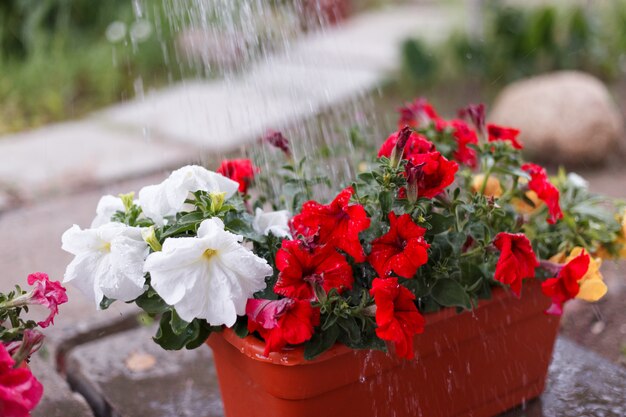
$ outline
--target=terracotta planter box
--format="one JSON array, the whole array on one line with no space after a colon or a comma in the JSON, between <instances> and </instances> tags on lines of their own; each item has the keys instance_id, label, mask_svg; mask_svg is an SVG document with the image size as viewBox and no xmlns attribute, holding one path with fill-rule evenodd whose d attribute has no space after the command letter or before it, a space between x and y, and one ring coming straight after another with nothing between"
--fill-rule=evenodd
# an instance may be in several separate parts
<instances>
[{"instance_id":1,"label":"terracotta planter box","mask_svg":"<svg viewBox=\"0 0 626 417\"><path fill-rule=\"evenodd\" d=\"M305 361L301 347L271 354L270 358L263 358L263 342L251 336L241 340L231 331L212 335L207 342L213 351L227 417L417 417L481 417L494 416L542 393L558 327L558 318L543 314L550 301L541 294L539 283L524 286L522 298L517 299L500 289L494 291L494 298L482 303L475 311L458 314L451 308L428 316L426 331L415 339L415 360L407 361L376 351L353 351L339 344L313 361Z\"/></svg>"}]
</instances>

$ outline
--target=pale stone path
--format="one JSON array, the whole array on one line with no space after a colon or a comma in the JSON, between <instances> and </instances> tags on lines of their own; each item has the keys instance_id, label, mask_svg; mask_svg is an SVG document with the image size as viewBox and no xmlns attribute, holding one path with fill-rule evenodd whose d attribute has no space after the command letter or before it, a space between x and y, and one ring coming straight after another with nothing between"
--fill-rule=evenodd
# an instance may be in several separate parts
<instances>
[{"instance_id":1,"label":"pale stone path","mask_svg":"<svg viewBox=\"0 0 626 417\"><path fill-rule=\"evenodd\" d=\"M340 26L294 40L287 53L268 57L238 77L218 80L182 82L160 91L147 93L144 97L103 110L83 120L59 124L0 138L0 210L52 195L156 172L197 160L206 153L227 152L256 139L269 128L283 128L332 106L375 89L400 62L399 42L412 35L419 35L430 41L444 39L457 24L462 15L458 7L451 9L432 3L417 3L377 10L357 16Z\"/></svg>"}]
</instances>

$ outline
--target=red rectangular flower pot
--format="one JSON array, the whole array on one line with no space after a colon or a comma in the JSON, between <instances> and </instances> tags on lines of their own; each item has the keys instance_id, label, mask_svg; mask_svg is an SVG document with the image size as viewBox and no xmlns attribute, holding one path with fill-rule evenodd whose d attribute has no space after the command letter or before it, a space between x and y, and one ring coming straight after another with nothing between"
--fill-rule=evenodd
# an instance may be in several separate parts
<instances>
[{"instance_id":1,"label":"red rectangular flower pot","mask_svg":"<svg viewBox=\"0 0 626 417\"><path fill-rule=\"evenodd\" d=\"M481 302L476 310L459 314L452 308L426 315L427 326L424 333L415 337L415 359L410 361L377 351L354 351L342 345L336 345L313 361L305 361L301 347L270 354L269 358L263 357L264 343L255 337L238 338L230 329L211 336L207 342L213 351L227 417L440 417L483 417L494 416L542 393L558 327L558 318L543 314L550 301L541 294L539 282L532 282L525 286L522 297L518 299L501 289L495 289L491 300Z\"/></svg>"}]
</instances>

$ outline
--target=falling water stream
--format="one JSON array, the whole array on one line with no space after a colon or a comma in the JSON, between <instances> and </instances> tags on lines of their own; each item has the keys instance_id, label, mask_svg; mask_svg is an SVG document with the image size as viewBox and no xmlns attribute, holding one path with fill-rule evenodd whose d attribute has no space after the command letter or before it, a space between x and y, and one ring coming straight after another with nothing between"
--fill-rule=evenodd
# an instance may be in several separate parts
<instances>
[{"instance_id":1,"label":"falling water stream","mask_svg":"<svg viewBox=\"0 0 626 417\"><path fill-rule=\"evenodd\" d=\"M155 34L161 41L165 63L174 78L182 77L189 94L189 115L182 129L202 127L202 136L206 138L200 145L209 151L200 161L214 170L222 157L245 155L252 158L263 173L275 173L286 161L271 146L247 146L257 141L269 130L282 131L291 143L294 164L306 157L307 161L303 168L307 177L324 177L331 180L330 186L316 186L311 197L326 200L355 176L354 168L364 154L364 147L354 148L355 128L358 128L360 144L380 143L383 135L373 109L373 101L376 91L364 91L355 97L337 100L330 88L310 88L310 77L326 77L324 65L300 45L306 37L324 38L332 35L335 14L326 12L315 1L307 0L162 0L162 8L147 0L132 0L136 19L142 22L151 17ZM271 196L281 194L279 179L275 174L256 188ZM231 139L224 136L247 123L256 126L233 145L224 143ZM137 99L151 100L145 91L142 78L138 77L134 86ZM219 90L222 96L204 98L199 91L208 88ZM257 128L256 118L268 116L277 123ZM281 107L298 107L291 115L279 115ZM278 208L286 208L285 203L276 198L268 202ZM226 104L216 113L219 97L224 97ZM144 130L149 137L154 128L147 122ZM346 71L334 62L332 71ZM217 157L214 149L216 144L220 144Z\"/></svg>"}]
</instances>

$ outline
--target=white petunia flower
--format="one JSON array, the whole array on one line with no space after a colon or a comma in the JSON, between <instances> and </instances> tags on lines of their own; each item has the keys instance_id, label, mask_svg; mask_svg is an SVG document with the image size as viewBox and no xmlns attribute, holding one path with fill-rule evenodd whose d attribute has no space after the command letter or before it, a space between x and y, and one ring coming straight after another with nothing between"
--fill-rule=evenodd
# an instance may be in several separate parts
<instances>
[{"instance_id":1,"label":"white petunia flower","mask_svg":"<svg viewBox=\"0 0 626 417\"><path fill-rule=\"evenodd\" d=\"M567 175L567 179L574 187L584 189L588 189L589 185L589 182L578 174L572 172Z\"/></svg>"},{"instance_id":2,"label":"white petunia flower","mask_svg":"<svg viewBox=\"0 0 626 417\"><path fill-rule=\"evenodd\" d=\"M96 210L96 216L93 220L91 224L91 228L96 228L110 222L113 215L118 211L124 211L125 209L124 205L121 198L110 195L104 195L99 201Z\"/></svg>"},{"instance_id":3,"label":"white petunia flower","mask_svg":"<svg viewBox=\"0 0 626 417\"><path fill-rule=\"evenodd\" d=\"M225 199L229 198L238 191L239 186L237 182L199 166L191 165L176 170L165 180L161 184L144 187L139 193L139 204L142 208L145 215L159 225L163 224L164 217L172 216L181 211L190 192L200 191L213 192L226 192Z\"/></svg>"},{"instance_id":4,"label":"white petunia flower","mask_svg":"<svg viewBox=\"0 0 626 417\"><path fill-rule=\"evenodd\" d=\"M149 252L148 244L142 239L140 228L131 227L120 223L111 222L96 228L82 230L75 224L62 235L62 249L74 255L74 260L68 265L64 277L64 282L70 282L95 301L98 306L105 296L114 300L132 301L144 292L145 279L143 269L144 262Z\"/></svg>"},{"instance_id":5,"label":"white petunia flower","mask_svg":"<svg viewBox=\"0 0 626 417\"><path fill-rule=\"evenodd\" d=\"M174 306L181 319L190 322L196 318L205 319L212 325L233 326L238 315L244 315L247 299L266 286L264 278L274 273L272 267L264 260L241 245L242 237L224 230L224 223L218 217L202 221L195 238L169 238L165 240L161 251L150 254L146 261L144 271L150 273L152 285L158 294L170 305Z\"/></svg>"},{"instance_id":6,"label":"white petunia flower","mask_svg":"<svg viewBox=\"0 0 626 417\"><path fill-rule=\"evenodd\" d=\"M290 230L288 224L290 217L290 213L285 210L269 212L265 212L260 208L256 208L255 217L253 223L253 228L258 234L269 235L270 232L277 237L286 237L291 238Z\"/></svg>"}]
</instances>

